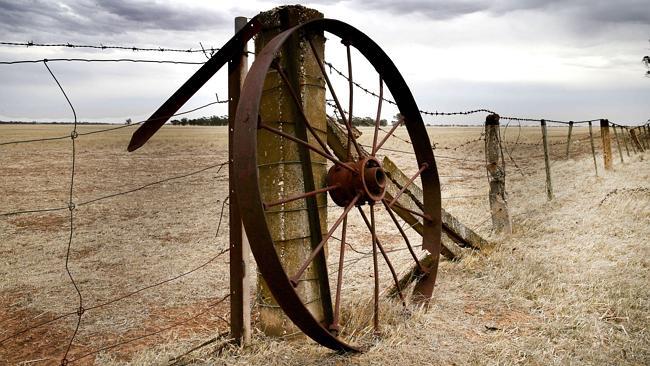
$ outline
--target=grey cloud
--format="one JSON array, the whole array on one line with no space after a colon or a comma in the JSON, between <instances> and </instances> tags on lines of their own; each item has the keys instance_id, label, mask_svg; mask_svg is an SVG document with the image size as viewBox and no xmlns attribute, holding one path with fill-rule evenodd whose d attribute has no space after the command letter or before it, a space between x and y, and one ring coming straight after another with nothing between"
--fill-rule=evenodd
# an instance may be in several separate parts
<instances>
[{"instance_id":1,"label":"grey cloud","mask_svg":"<svg viewBox=\"0 0 650 366\"><path fill-rule=\"evenodd\" d=\"M604 0L576 0L572 1L554 0L499 0L495 1L443 0L439 1L413 0L394 1L390 0L352 0L351 2L357 9L365 9L382 10L390 13L401 14L418 14L423 15L433 20L444 20L474 13L483 12L498 16L504 15L519 11L544 11L551 15L563 17L569 22L635 23L650 24L650 7L646 0L622 0L618 1ZM330 3L338 3L334 1Z\"/></svg>"},{"instance_id":2,"label":"grey cloud","mask_svg":"<svg viewBox=\"0 0 650 366\"><path fill-rule=\"evenodd\" d=\"M135 24L144 25L148 29L191 30L208 29L213 28L218 24L231 21L225 14L206 9L189 8L185 6L171 6L149 1L136 1L113 0L104 2L98 2L98 6L107 13L129 24Z\"/></svg>"},{"instance_id":3,"label":"grey cloud","mask_svg":"<svg viewBox=\"0 0 650 366\"><path fill-rule=\"evenodd\" d=\"M217 11L164 4L150 1L131 1L117 0L103 1L81 0L61 2L54 2L42 0L34 0L17 4L9 0L0 0L0 29L6 34L49 34L110 35L122 34L132 31L161 30L186 31L214 29L229 23L229 18Z\"/></svg>"},{"instance_id":4,"label":"grey cloud","mask_svg":"<svg viewBox=\"0 0 650 366\"><path fill-rule=\"evenodd\" d=\"M369 8L399 14L421 14L428 17L442 20L482 11L487 10L488 6L485 2L479 1L464 0L452 1L447 0L443 1L436 1L418 0L406 1L374 0L358 1L356 0L352 2L359 8Z\"/></svg>"},{"instance_id":5,"label":"grey cloud","mask_svg":"<svg viewBox=\"0 0 650 366\"><path fill-rule=\"evenodd\" d=\"M608 1L604 1L591 1L583 2L583 9L577 9L589 18L595 21L610 23L636 23L650 25L650 5L646 0ZM581 15L576 11L577 16Z\"/></svg>"}]
</instances>

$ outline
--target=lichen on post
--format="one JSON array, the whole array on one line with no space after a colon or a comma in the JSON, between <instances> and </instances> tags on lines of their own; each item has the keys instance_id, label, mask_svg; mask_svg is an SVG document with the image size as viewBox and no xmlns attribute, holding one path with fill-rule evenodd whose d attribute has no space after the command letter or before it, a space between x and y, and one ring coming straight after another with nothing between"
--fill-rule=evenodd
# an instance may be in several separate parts
<instances>
[{"instance_id":1,"label":"lichen on post","mask_svg":"<svg viewBox=\"0 0 650 366\"><path fill-rule=\"evenodd\" d=\"M327 141L327 127L325 105L325 86L316 60L304 33L289 38L281 50L276 67L270 69L266 78L260 106L260 118L264 124L317 145L316 139L307 131L290 88L295 92L310 124L316 131L322 141ZM270 202L324 187L327 170L325 158L288 139L265 130L258 130L258 147L259 179L264 201ZM313 197L294 201L271 208L267 212L267 220L278 252L288 274L295 273L327 230L327 194L320 194ZM331 303L324 259L325 251L321 251L302 276L296 290L317 320L331 321ZM259 53L272 38L287 29L310 20L323 18L323 13L297 5L279 7L260 14L258 18L262 24L262 29L255 41L255 50ZM258 275L258 298L260 327L267 335L284 336L295 333L297 329L278 307L262 277ZM310 33L309 36L321 58L324 52L324 35Z\"/></svg>"},{"instance_id":2,"label":"lichen on post","mask_svg":"<svg viewBox=\"0 0 650 366\"><path fill-rule=\"evenodd\" d=\"M512 234L512 224L507 205L505 186L505 173L503 157L500 146L499 115L495 114L491 114L486 117L485 128L485 150L490 191L489 198L493 227L497 233Z\"/></svg>"}]
</instances>

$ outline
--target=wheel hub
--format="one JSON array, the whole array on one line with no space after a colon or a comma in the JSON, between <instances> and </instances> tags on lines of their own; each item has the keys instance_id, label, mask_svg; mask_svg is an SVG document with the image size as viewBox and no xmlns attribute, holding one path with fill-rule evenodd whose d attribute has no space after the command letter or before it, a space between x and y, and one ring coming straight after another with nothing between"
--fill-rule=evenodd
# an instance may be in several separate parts
<instances>
[{"instance_id":1,"label":"wheel hub","mask_svg":"<svg viewBox=\"0 0 650 366\"><path fill-rule=\"evenodd\" d=\"M386 174L380 162L375 157L364 157L358 161L354 161L345 163L349 167L353 168L354 172L337 165L332 166L328 171L327 180L327 186L337 186L339 187L329 192L332 199L338 206L345 207L351 202L354 197L361 193L361 197L357 202L361 204L367 203L372 204L382 200L385 194L386 180Z\"/></svg>"}]
</instances>

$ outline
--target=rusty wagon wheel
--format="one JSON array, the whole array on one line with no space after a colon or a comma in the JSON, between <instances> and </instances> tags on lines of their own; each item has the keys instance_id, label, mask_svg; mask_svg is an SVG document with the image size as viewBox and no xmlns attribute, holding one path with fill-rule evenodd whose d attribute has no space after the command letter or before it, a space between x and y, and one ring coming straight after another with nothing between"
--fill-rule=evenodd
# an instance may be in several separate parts
<instances>
[{"instance_id":1,"label":"rusty wagon wheel","mask_svg":"<svg viewBox=\"0 0 650 366\"><path fill-rule=\"evenodd\" d=\"M234 137L234 179L239 191L238 199L243 221L258 268L274 298L290 319L307 335L322 345L337 351L360 351L358 347L350 345L339 325L348 214L356 207L369 232L373 258L374 296L373 322L376 330L378 326L378 255L380 251L397 284L397 277L384 248L377 237L375 227L375 211L377 206L389 214L421 275L414 289L414 295L427 299L431 296L437 272L441 231L439 179L432 149L423 121L413 97L403 78L389 57L369 37L348 24L333 19L319 19L299 25L285 31L273 38L256 58L246 78L237 110ZM325 69L322 58L315 49L312 37L322 36L324 31L339 38L347 49L348 64L351 72L350 47L356 48L377 71L380 82L380 95L385 83L403 117L382 139L378 139L378 132L382 98L379 98L372 145L367 150L353 137L351 124L339 102ZM283 59L290 40L305 36L303 43L315 58L344 125L343 131L347 136L347 151L335 155L312 125L302 106ZM298 193L274 198L264 197L260 187L266 178L260 175L261 166L258 160L258 133L266 133L293 144L298 153L302 177ZM419 211L399 205L397 198L407 189L406 185L391 197L387 195L388 174L378 156L386 141L401 123L406 126L417 162L411 182L419 180L423 193L423 204ZM281 261L282 249L278 248L270 228L271 212L277 212L277 208L297 204L306 206L309 235L311 250L302 263L292 268L285 268ZM260 106L264 89L271 87L267 78L268 71L274 71L276 82L285 84L289 88L298 117L294 128L276 128L270 125L282 121L266 121L260 115ZM420 218L423 226L422 248L430 252L434 261L427 268L420 263L406 235L396 219L394 210L404 210ZM312 299L303 299L297 291L309 266L321 277L319 292L323 311L321 322L307 308ZM330 286L324 252L326 247L336 247L328 242L339 226L341 230L338 264L336 274L334 302L330 294ZM344 210L325 234L319 208L328 193L335 204ZM325 182L314 182L311 159L318 156L323 157L331 165ZM352 83L350 83L348 111L352 109ZM364 205L369 205L369 216L364 212Z\"/></svg>"}]
</instances>

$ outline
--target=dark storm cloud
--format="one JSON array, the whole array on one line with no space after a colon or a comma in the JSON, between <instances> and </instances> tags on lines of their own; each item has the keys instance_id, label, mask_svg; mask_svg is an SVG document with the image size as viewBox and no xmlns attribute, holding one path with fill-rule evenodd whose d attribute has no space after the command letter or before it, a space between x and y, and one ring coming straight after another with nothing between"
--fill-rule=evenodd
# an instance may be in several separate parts
<instances>
[{"instance_id":1,"label":"dark storm cloud","mask_svg":"<svg viewBox=\"0 0 650 366\"><path fill-rule=\"evenodd\" d=\"M223 14L212 10L193 8L181 5L177 6L149 1L126 1L120 0L100 1L84 0L60 2L41 0L35 0L19 3L9 0L0 0L0 28L4 34L34 34L61 33L87 35L112 35L123 34L130 31L161 30L187 31L213 29L230 23L230 19Z\"/></svg>"}]
</instances>

